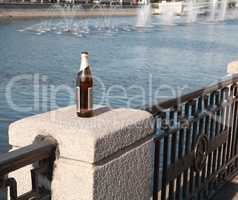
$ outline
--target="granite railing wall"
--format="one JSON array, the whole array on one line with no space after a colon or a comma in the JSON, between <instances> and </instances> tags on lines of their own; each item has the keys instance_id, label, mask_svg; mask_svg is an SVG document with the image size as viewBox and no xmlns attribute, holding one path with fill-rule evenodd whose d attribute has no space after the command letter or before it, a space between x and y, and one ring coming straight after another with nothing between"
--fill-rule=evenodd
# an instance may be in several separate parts
<instances>
[{"instance_id":1,"label":"granite railing wall","mask_svg":"<svg viewBox=\"0 0 238 200\"><path fill-rule=\"evenodd\" d=\"M145 111L124 108L111 110L103 108L96 110L94 117L88 118L80 118L76 116L74 105L65 108L33 116L17 121L10 125L9 130L9 137L10 145L15 149L21 148L30 144L38 138L41 141L48 138L53 138L57 143L57 153L54 165L52 182L43 178L38 180L40 185L51 190L51 199L56 200L110 200L114 199L129 200L147 200L152 197L153 187L154 141L153 143L154 127L154 120L151 114ZM8 176L15 178L17 182L19 195L31 189L30 169L35 166L30 165L12 173Z\"/></svg>"}]
</instances>

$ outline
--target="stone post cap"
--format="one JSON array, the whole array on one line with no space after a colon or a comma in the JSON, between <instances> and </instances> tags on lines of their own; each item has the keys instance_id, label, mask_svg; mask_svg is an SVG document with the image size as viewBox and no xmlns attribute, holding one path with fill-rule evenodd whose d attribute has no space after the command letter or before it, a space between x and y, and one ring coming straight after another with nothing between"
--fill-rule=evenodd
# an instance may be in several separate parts
<instances>
[{"instance_id":1,"label":"stone post cap","mask_svg":"<svg viewBox=\"0 0 238 200\"><path fill-rule=\"evenodd\" d=\"M31 144L38 135L51 136L56 139L59 145L60 157L92 163L97 162L136 142L147 138L151 138L154 132L154 120L151 114L145 111L132 109L127 109L123 108L110 110L101 113L91 118L80 118L76 116L76 111L75 106L71 106L25 118L11 124L9 128L9 144L16 147L20 147Z\"/></svg>"},{"instance_id":2,"label":"stone post cap","mask_svg":"<svg viewBox=\"0 0 238 200\"><path fill-rule=\"evenodd\" d=\"M227 73L233 75L231 74L235 74L238 73L238 61L234 61L232 62L227 65Z\"/></svg>"}]
</instances>

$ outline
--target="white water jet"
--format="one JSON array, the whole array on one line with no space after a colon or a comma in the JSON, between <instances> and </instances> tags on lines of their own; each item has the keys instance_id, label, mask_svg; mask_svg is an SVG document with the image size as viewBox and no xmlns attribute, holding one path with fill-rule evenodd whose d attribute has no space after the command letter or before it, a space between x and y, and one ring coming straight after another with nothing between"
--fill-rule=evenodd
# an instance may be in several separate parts
<instances>
[{"instance_id":1,"label":"white water jet","mask_svg":"<svg viewBox=\"0 0 238 200\"><path fill-rule=\"evenodd\" d=\"M177 12L175 7L172 7L164 1L163 0L161 6L160 10L161 20L161 24L166 25L174 25L174 23L175 17Z\"/></svg>"},{"instance_id":2,"label":"white water jet","mask_svg":"<svg viewBox=\"0 0 238 200\"><path fill-rule=\"evenodd\" d=\"M211 8L210 15L210 19L211 21L215 21L216 20L216 16L217 4L217 0L212 0Z\"/></svg>"},{"instance_id":3,"label":"white water jet","mask_svg":"<svg viewBox=\"0 0 238 200\"><path fill-rule=\"evenodd\" d=\"M24 31L34 32L40 35L46 34L69 35L79 37L83 37L92 34L96 35L99 34L103 34L112 35L121 31L126 32L135 31L134 25L128 25L114 24L113 19L105 14L104 16L100 16L95 20L92 21L90 18L83 19L79 19L74 17L74 12L78 11L79 8L69 7L64 7L59 5L55 5L50 9L55 9L60 12L62 12L63 17L58 20L52 19L48 19L41 22L42 23L35 24L24 29ZM143 16L138 21L140 22L139 26L145 26L149 24L151 15L151 10L150 5L146 5L143 10Z\"/></svg>"},{"instance_id":4,"label":"white water jet","mask_svg":"<svg viewBox=\"0 0 238 200\"><path fill-rule=\"evenodd\" d=\"M139 27L145 27L150 25L151 21L151 17L152 13L151 6L152 5L148 4L143 6L137 10L137 19L136 26Z\"/></svg>"},{"instance_id":5,"label":"white water jet","mask_svg":"<svg viewBox=\"0 0 238 200\"><path fill-rule=\"evenodd\" d=\"M210 20L213 21L224 21L226 17L227 10L228 0L212 0L211 5L210 16Z\"/></svg>"},{"instance_id":6,"label":"white water jet","mask_svg":"<svg viewBox=\"0 0 238 200\"><path fill-rule=\"evenodd\" d=\"M226 16L227 6L227 2L228 4L227 0L222 0L221 5L221 11L219 13L219 20L224 21Z\"/></svg>"},{"instance_id":7,"label":"white water jet","mask_svg":"<svg viewBox=\"0 0 238 200\"><path fill-rule=\"evenodd\" d=\"M169 11L162 13L161 14L161 24L164 25L174 25L175 15L175 13L174 12L170 10L171 11Z\"/></svg>"},{"instance_id":8,"label":"white water jet","mask_svg":"<svg viewBox=\"0 0 238 200\"><path fill-rule=\"evenodd\" d=\"M196 3L195 4L193 0L190 0L187 4L187 22L190 23L195 22L197 21L198 9Z\"/></svg>"}]
</instances>

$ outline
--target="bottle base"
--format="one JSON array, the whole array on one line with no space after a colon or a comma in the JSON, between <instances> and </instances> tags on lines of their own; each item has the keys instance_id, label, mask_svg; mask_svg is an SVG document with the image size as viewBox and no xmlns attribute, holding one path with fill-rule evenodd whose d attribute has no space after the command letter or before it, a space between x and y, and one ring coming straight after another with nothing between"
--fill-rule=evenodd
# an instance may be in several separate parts
<instances>
[{"instance_id":1,"label":"bottle base","mask_svg":"<svg viewBox=\"0 0 238 200\"><path fill-rule=\"evenodd\" d=\"M77 112L77 116L80 117L84 118L88 118L93 116L93 111L90 111L86 112Z\"/></svg>"}]
</instances>

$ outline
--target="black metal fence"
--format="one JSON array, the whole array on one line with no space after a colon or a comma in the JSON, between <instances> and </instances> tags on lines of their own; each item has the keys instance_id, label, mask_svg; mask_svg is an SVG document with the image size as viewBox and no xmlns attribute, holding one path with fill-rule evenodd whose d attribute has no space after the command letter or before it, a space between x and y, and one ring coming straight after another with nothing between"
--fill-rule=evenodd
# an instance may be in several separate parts
<instances>
[{"instance_id":1,"label":"black metal fence","mask_svg":"<svg viewBox=\"0 0 238 200\"><path fill-rule=\"evenodd\" d=\"M221 186L236 175L238 171L238 137L237 133L238 119L237 115L238 107L238 75L223 81L217 84L165 102L160 103L147 109L156 117L157 133L155 140L155 162L154 189L153 200L159 199L163 200L168 199L184 200L189 199L210 199Z\"/></svg>"},{"instance_id":2,"label":"black metal fence","mask_svg":"<svg viewBox=\"0 0 238 200\"><path fill-rule=\"evenodd\" d=\"M53 165L55 158L55 153L56 145L51 142L43 141L36 144L33 144L19 149L5 154L2 154L0 158L0 189L1 191L9 189L10 193L10 200L19 200L38 199L51 200L51 191L46 188L40 187L38 182L39 180L39 176L43 176L49 180L51 180L52 176ZM31 170L31 174L32 190L26 193L19 196L17 192L17 183L14 177L8 176L8 174L14 171L31 164L34 164L34 169ZM8 199L5 196L4 199Z\"/></svg>"}]
</instances>

